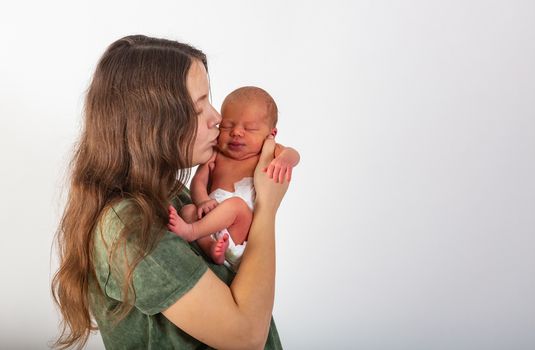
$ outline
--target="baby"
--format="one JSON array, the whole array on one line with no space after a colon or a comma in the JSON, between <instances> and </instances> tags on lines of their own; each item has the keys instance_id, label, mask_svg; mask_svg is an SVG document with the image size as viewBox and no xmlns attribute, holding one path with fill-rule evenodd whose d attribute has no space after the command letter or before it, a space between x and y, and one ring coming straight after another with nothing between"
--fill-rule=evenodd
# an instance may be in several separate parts
<instances>
[{"instance_id":1,"label":"baby","mask_svg":"<svg viewBox=\"0 0 535 350\"><path fill-rule=\"evenodd\" d=\"M170 218L168 227L172 232L189 241L196 240L202 250L218 264L225 263L234 270L238 268L246 243L251 222L255 195L253 184L253 176L265 139L270 135L274 137L277 133L276 125L278 117L277 107L272 97L263 89L256 87L241 87L229 94L225 99L221 108L222 120L219 127L220 131L218 139L217 150L207 163L199 166L191 182L191 195L194 204L184 206L179 215L173 206L168 207ZM298 164L300 157L296 150L275 144L274 159L267 168L263 169L276 182L290 181L293 167Z\"/></svg>"}]
</instances>

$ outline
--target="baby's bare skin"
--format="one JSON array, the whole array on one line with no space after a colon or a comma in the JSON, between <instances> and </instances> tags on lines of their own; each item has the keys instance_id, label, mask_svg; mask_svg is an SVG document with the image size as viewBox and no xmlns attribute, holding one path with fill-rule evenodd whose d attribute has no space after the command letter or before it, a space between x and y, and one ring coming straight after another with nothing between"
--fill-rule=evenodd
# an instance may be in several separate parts
<instances>
[{"instance_id":1,"label":"baby's bare skin","mask_svg":"<svg viewBox=\"0 0 535 350\"><path fill-rule=\"evenodd\" d=\"M248 158L244 160L238 160L230 158L219 152L218 152L215 159L215 166L211 173L211 180L210 193L219 188L223 189L230 192L235 192L234 184L245 177L253 177L254 171L259 159L259 155Z\"/></svg>"},{"instance_id":2,"label":"baby's bare skin","mask_svg":"<svg viewBox=\"0 0 535 350\"><path fill-rule=\"evenodd\" d=\"M203 250L217 263L221 264L224 260L224 253L230 243L223 235L215 242L210 235L226 228L235 244L239 245L246 241L252 219L252 212L243 199L235 196L218 203L207 195L218 189L235 192L234 184L246 177L253 177L265 139L277 135L276 119L266 98L274 103L266 92L257 88L245 87L243 91L237 90L228 96L222 106L222 122L220 123L217 149L208 163L199 166L191 184L191 193L194 205L183 207L180 217L174 208L169 208L170 214L169 229L188 241L196 240ZM292 168L299 162L299 154L293 149L276 144L274 155L274 159L267 168L263 169L276 182L290 181ZM198 221L191 220L191 212L196 212Z\"/></svg>"}]
</instances>

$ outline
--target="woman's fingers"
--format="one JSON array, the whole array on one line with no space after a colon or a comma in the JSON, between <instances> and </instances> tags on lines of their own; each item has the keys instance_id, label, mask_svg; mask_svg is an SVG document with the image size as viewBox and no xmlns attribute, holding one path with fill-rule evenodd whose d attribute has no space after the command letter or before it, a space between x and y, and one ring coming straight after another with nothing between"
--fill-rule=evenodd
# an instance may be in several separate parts
<instances>
[{"instance_id":1,"label":"woman's fingers","mask_svg":"<svg viewBox=\"0 0 535 350\"><path fill-rule=\"evenodd\" d=\"M268 167L270 163L273 159L275 144L274 138L270 135L264 142L261 154L260 153L260 158L257 165L256 170L260 170L263 168Z\"/></svg>"}]
</instances>

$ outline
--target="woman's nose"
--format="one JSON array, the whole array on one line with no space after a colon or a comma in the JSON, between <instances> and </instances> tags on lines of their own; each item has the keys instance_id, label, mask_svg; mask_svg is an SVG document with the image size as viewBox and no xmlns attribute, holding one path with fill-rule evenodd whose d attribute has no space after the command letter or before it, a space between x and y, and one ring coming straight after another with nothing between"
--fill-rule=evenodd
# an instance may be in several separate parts
<instances>
[{"instance_id":1,"label":"woman's nose","mask_svg":"<svg viewBox=\"0 0 535 350\"><path fill-rule=\"evenodd\" d=\"M212 114L210 120L211 122L209 126L211 127L215 127L216 126L221 122L222 118L219 112L212 106Z\"/></svg>"}]
</instances>

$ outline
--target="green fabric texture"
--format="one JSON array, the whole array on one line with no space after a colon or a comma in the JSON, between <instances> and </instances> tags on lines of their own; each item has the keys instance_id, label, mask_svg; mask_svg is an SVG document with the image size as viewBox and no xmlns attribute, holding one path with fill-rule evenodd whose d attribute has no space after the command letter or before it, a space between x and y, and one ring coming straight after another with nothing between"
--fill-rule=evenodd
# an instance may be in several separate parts
<instances>
[{"instance_id":1,"label":"green fabric texture","mask_svg":"<svg viewBox=\"0 0 535 350\"><path fill-rule=\"evenodd\" d=\"M156 246L134 269L133 280L135 299L134 306L126 318L115 325L111 313L122 301L122 278L125 272L121 268L125 256L129 256L135 248L135 243L130 241L123 245L126 249L119 248L117 253L113 258L113 263L109 265L109 251L124 226L121 214L129 205L128 200L123 200L106 212L96 230L94 238L94 261L96 280L91 277L89 285L90 309L97 322L106 349L210 349L210 347L190 336L170 322L161 312L176 302L180 297L193 288L208 267L229 286L236 274L223 265L213 264L194 242L190 244L170 232L166 232ZM282 349L277 329L272 318L265 349ZM191 202L188 191L184 190L172 203L178 209ZM100 294L99 287L105 294Z\"/></svg>"}]
</instances>

